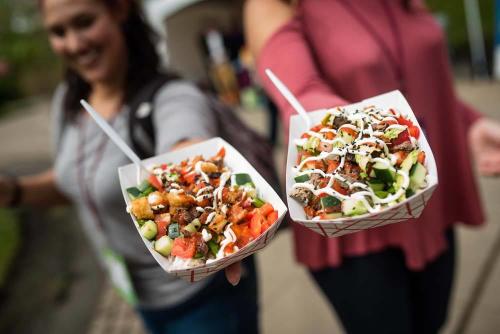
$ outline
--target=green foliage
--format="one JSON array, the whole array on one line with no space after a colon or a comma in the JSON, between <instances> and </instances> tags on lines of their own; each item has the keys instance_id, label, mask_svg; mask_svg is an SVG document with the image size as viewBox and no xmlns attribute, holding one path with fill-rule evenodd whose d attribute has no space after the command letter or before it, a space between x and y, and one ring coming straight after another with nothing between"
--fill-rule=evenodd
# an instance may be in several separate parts
<instances>
[{"instance_id":1,"label":"green foliage","mask_svg":"<svg viewBox=\"0 0 500 334\"><path fill-rule=\"evenodd\" d=\"M0 286L1 288L17 251L20 241L20 231L18 218L13 212L4 209L0 209Z\"/></svg>"},{"instance_id":2,"label":"green foliage","mask_svg":"<svg viewBox=\"0 0 500 334\"><path fill-rule=\"evenodd\" d=\"M21 97L51 92L60 75L53 73L59 73L59 65L50 48L41 23L37 5L37 1L17 0L1 0L0 5L0 60L8 63L10 69L8 75L0 78L0 105L4 102Z\"/></svg>"},{"instance_id":3,"label":"green foliage","mask_svg":"<svg viewBox=\"0 0 500 334\"><path fill-rule=\"evenodd\" d=\"M468 48L468 42L466 21L463 1L426 0L426 4L435 14L442 14L446 16L448 22L447 33L448 39L452 47L456 49ZM478 0L480 11L484 36L486 41L490 43L493 39L494 27L494 0Z\"/></svg>"}]
</instances>

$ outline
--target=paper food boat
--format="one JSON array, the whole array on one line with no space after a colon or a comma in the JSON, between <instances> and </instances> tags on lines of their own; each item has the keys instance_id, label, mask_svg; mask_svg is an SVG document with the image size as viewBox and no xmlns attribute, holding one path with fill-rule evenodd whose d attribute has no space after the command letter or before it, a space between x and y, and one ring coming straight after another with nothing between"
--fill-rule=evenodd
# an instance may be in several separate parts
<instances>
[{"instance_id":1,"label":"paper food boat","mask_svg":"<svg viewBox=\"0 0 500 334\"><path fill-rule=\"evenodd\" d=\"M274 209L278 211L278 220L262 234L243 248L236 252L223 258L208 264L187 269L172 269L170 261L155 251L152 246L152 242L143 237L140 233L138 224L134 216L131 214L132 219L139 235L152 255L165 272L184 279L191 282L197 281L230 265L254 253L265 246L272 238L276 232L287 210L285 205L278 195L273 189L264 179L236 149L221 138L213 138L206 141L175 151L150 158L143 161L146 166L170 162L177 163L197 155L201 155L206 158L216 155L220 148L224 147L226 151L224 162L230 168L233 173L246 173L250 175L255 185L260 197L273 205ZM127 188L137 186L137 170L135 164L129 164L118 169L121 188L126 204L129 205L131 201L126 191Z\"/></svg>"},{"instance_id":2,"label":"paper food boat","mask_svg":"<svg viewBox=\"0 0 500 334\"><path fill-rule=\"evenodd\" d=\"M307 130L304 121L298 114L291 117L287 160L286 179L287 202L291 219L295 222L305 226L322 235L329 237L335 237L363 230L403 221L412 218L419 217L438 184L438 178L435 160L430 147L423 131L407 101L399 91L393 91L343 107L349 109L357 109L371 105L383 108L393 108L398 110L420 128L420 137L418 141L421 149L425 151L426 157L426 166L429 174L427 178L428 186L408 199L396 205L376 213L370 213L358 216L341 218L333 220L315 220L307 219L303 207L300 203L289 196L294 182L294 173L292 169L297 159L298 152L293 142ZM328 110L324 109L308 113L311 120L311 126L320 123Z\"/></svg>"}]
</instances>

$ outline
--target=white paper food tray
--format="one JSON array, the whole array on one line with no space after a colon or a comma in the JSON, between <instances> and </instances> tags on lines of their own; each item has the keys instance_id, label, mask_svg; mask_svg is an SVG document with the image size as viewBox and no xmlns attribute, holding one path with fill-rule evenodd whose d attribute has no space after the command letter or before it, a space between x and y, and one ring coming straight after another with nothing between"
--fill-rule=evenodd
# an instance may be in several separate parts
<instances>
[{"instance_id":1,"label":"white paper food tray","mask_svg":"<svg viewBox=\"0 0 500 334\"><path fill-rule=\"evenodd\" d=\"M292 169L295 165L298 153L293 141L299 138L307 130L303 119L298 115L291 116L290 121L289 143L288 148L286 176L286 183L287 201L291 219L297 223L305 226L322 235L329 237L335 237L363 230L403 221L412 218L418 218L438 184L438 178L435 160L430 147L423 131L406 99L399 91L393 91L343 107L350 109L357 109L367 106L373 105L384 109L393 108L399 111L419 127L420 131L419 145L426 155L425 165L428 170L428 186L408 199L394 206L373 214L368 213L363 215L332 220L313 220L307 219L303 207L300 203L289 196L293 186L295 174ZM328 110L324 109L307 113L311 120L311 126L319 124Z\"/></svg>"},{"instance_id":2,"label":"white paper food tray","mask_svg":"<svg viewBox=\"0 0 500 334\"><path fill-rule=\"evenodd\" d=\"M224 147L226 152L224 160L225 166L229 167L233 173L246 173L250 175L255 185L260 198L272 204L274 209L278 211L278 220L256 239L249 243L245 247L230 255L208 264L187 269L172 269L169 260L158 253L152 247L152 242L143 237L139 231L139 227L135 218L131 213L131 216L139 234L146 246L163 270L170 274L184 279L191 282L197 281L230 265L254 253L265 246L272 239L284 217L287 209L280 197L264 179L236 149L221 138L216 137L185 148L150 158L143 161L146 166L165 163L179 163L184 160L201 154L206 159L216 155L220 148ZM137 170L134 164L129 164L118 169L120 182L124 198L127 205L129 205L131 201L126 191L127 188L137 186Z\"/></svg>"}]
</instances>

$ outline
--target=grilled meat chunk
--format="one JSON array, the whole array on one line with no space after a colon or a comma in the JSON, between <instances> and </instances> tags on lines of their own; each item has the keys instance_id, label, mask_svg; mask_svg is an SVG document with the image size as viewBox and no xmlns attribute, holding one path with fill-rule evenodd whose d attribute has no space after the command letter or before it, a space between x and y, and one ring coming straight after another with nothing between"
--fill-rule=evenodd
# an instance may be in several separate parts
<instances>
[{"instance_id":1,"label":"grilled meat chunk","mask_svg":"<svg viewBox=\"0 0 500 334\"><path fill-rule=\"evenodd\" d=\"M305 188L294 188L290 194L291 197L295 199L304 204L308 204L308 202L312 199L313 195L313 194L309 189Z\"/></svg>"}]
</instances>

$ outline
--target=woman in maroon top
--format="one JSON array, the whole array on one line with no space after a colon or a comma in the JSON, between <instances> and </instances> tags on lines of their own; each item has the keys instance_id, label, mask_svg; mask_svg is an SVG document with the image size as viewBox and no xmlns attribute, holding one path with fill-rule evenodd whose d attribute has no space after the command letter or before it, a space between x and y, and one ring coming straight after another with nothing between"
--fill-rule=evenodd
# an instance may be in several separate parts
<instances>
[{"instance_id":1,"label":"woman in maroon top","mask_svg":"<svg viewBox=\"0 0 500 334\"><path fill-rule=\"evenodd\" d=\"M483 117L458 99L454 91L443 34L440 28L420 1L384 0L303 0L294 9L277 0L248 0L245 9L245 25L249 44L257 59L258 70L265 88L279 107L286 130L293 110L262 72L267 68L272 69L292 91L307 110L342 105L396 89L404 93L424 129L434 152L439 172L440 184L427 208L419 219L335 238L328 239L294 223L296 258L310 269L312 275L333 305L348 332L365 332L428 333L436 332L445 321L454 267L453 224L460 222L471 225L482 225L483 215L471 165L470 148L481 173L485 175L500 173L500 124Z\"/></svg>"}]
</instances>

